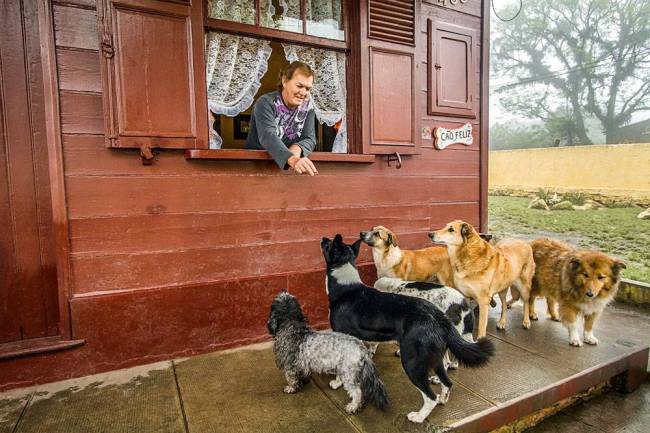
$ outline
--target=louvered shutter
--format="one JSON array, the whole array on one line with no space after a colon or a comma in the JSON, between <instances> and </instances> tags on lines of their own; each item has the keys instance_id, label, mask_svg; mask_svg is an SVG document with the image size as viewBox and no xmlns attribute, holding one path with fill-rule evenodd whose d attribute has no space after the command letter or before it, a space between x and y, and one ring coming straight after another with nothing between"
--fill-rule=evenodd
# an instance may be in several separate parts
<instances>
[{"instance_id":1,"label":"louvered shutter","mask_svg":"<svg viewBox=\"0 0 650 433\"><path fill-rule=\"evenodd\" d=\"M363 152L370 154L388 154L396 152L403 154L419 153L415 132L416 116L415 87L415 74L416 62L415 41L417 18L417 3L412 0L368 0L361 2L362 31L361 44L361 52L365 59L361 61L363 119Z\"/></svg>"},{"instance_id":2,"label":"louvered shutter","mask_svg":"<svg viewBox=\"0 0 650 433\"><path fill-rule=\"evenodd\" d=\"M100 38L103 60L102 65L104 105L108 146L114 147L189 148L207 148L207 106L204 75L203 32L201 1L177 0L173 2L160 0L99 0Z\"/></svg>"},{"instance_id":3,"label":"louvered shutter","mask_svg":"<svg viewBox=\"0 0 650 433\"><path fill-rule=\"evenodd\" d=\"M412 0L369 0L369 26L368 37L375 39L407 45L415 45L415 2Z\"/></svg>"}]
</instances>

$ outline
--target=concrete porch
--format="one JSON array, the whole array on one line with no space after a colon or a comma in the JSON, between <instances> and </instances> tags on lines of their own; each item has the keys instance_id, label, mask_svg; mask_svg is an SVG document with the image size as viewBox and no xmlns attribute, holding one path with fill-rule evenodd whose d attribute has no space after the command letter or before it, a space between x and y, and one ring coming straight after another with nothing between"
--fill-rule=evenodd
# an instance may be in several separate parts
<instances>
[{"instance_id":1,"label":"concrete porch","mask_svg":"<svg viewBox=\"0 0 650 433\"><path fill-rule=\"evenodd\" d=\"M488 331L496 345L497 353L491 364L480 370L460 369L449 373L454 385L449 403L436 408L424 425L414 425L406 419L405 414L420 407L422 397L405 376L391 344L381 345L375 358L393 405L386 414L367 406L359 415L349 416L342 410L348 398L342 389L335 391L328 388L329 377L316 377L296 395L285 395L282 391L284 380L274 364L270 343L122 370L0 394L0 433L164 432L168 433L257 432L377 432L488 431L501 427L566 398L577 395L616 376L623 385L637 386L645 381L650 341L650 315L647 311L616 302L609 306L597 327L600 345L575 348L568 346L566 332L562 325L542 318L527 331L521 328L522 307L516 305L509 315L509 326L505 332L496 332L495 325L499 308L492 310ZM640 431L650 412L650 389L647 382L632 395L614 392L623 411L614 422L633 431ZM558 427L549 420L537 428L550 428L536 431L554 431ZM618 431L603 429L608 418L600 416L598 431ZM541 301L537 312L546 311ZM593 412L582 410L583 418ZM636 403L622 404L632 398Z\"/></svg>"}]
</instances>

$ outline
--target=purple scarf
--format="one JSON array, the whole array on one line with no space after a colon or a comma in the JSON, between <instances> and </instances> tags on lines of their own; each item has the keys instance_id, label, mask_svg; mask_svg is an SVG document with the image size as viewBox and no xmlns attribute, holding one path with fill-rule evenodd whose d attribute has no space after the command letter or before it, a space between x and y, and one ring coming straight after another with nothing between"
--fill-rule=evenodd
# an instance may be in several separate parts
<instances>
[{"instance_id":1,"label":"purple scarf","mask_svg":"<svg viewBox=\"0 0 650 433\"><path fill-rule=\"evenodd\" d=\"M279 91L274 101L276 112L276 134L282 139L286 137L289 141L295 141L300 137L310 108L309 98L305 99L301 105L292 110L287 107L284 102Z\"/></svg>"}]
</instances>

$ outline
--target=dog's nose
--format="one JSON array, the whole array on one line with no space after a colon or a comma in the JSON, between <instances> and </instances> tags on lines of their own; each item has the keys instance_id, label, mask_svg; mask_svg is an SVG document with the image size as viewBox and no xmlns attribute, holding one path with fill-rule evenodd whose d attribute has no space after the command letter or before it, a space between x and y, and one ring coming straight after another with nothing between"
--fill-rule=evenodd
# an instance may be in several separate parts
<instances>
[{"instance_id":1,"label":"dog's nose","mask_svg":"<svg viewBox=\"0 0 650 433\"><path fill-rule=\"evenodd\" d=\"M591 290L589 291L585 294L589 297L593 297L594 295L592 291Z\"/></svg>"},{"instance_id":2,"label":"dog's nose","mask_svg":"<svg viewBox=\"0 0 650 433\"><path fill-rule=\"evenodd\" d=\"M367 233L367 232L361 231L360 234L360 238L363 238L361 239L365 238L365 237Z\"/></svg>"},{"instance_id":3,"label":"dog's nose","mask_svg":"<svg viewBox=\"0 0 650 433\"><path fill-rule=\"evenodd\" d=\"M431 240L434 240L435 238L435 233L433 232L429 232L428 235Z\"/></svg>"}]
</instances>

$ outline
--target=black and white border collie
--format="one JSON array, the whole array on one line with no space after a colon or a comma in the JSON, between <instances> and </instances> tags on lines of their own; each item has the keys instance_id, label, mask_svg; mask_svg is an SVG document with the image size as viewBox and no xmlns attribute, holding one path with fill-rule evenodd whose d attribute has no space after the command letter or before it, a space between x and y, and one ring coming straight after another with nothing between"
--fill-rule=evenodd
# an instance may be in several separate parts
<instances>
[{"instance_id":1,"label":"black and white border collie","mask_svg":"<svg viewBox=\"0 0 650 433\"><path fill-rule=\"evenodd\" d=\"M429 302L418 298L390 293L384 293L363 284L355 265L359 251L361 239L350 245L344 243L341 235L337 234L334 239L322 238L321 247L327 266L326 288L329 300L331 326L334 331L346 333L366 341L397 341L400 347L402 366L410 380L421 392L424 404L419 411L410 412L407 416L410 421L420 423L425 420L438 403L443 404L447 402L452 384L446 372L443 360L445 351L449 349L463 366L476 367L485 365L494 353L494 344L483 337L473 344L464 340L442 311ZM428 376L431 368L440 379L442 387L441 395L437 396L430 387Z\"/></svg>"}]
</instances>

